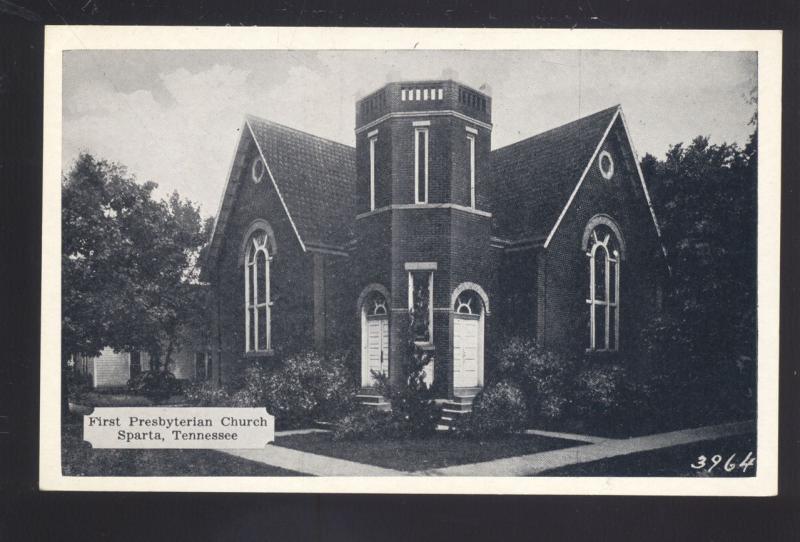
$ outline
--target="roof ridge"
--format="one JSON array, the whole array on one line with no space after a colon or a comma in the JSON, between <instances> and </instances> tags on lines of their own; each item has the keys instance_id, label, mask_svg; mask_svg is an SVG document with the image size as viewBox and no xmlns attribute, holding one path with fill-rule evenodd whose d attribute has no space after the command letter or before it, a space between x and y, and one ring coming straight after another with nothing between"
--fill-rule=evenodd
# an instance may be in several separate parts
<instances>
[{"instance_id":1,"label":"roof ridge","mask_svg":"<svg viewBox=\"0 0 800 542\"><path fill-rule=\"evenodd\" d=\"M343 147L349 150L355 150L355 147L350 145L308 132L273 121L250 113L245 113L245 122L253 120L287 130L325 142Z\"/></svg>"},{"instance_id":2,"label":"roof ridge","mask_svg":"<svg viewBox=\"0 0 800 542\"><path fill-rule=\"evenodd\" d=\"M507 145L493 150L492 153L509 149L518 145L528 142L533 139L546 135L556 130L561 129L578 122L584 121L592 117L613 111L620 110L622 106L619 104L602 109L557 126L530 136Z\"/></svg>"}]
</instances>

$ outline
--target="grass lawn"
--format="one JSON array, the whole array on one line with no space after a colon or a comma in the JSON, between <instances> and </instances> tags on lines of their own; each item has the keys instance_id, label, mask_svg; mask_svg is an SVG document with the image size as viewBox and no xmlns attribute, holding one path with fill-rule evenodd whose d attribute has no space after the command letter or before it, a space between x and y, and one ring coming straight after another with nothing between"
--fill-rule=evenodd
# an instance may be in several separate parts
<instances>
[{"instance_id":1,"label":"grass lawn","mask_svg":"<svg viewBox=\"0 0 800 542\"><path fill-rule=\"evenodd\" d=\"M411 438L398 440L334 441L330 433L317 433L276 437L275 445L322 455L409 472L485 461L580 445L585 443L530 435L514 435L483 441L460 439L440 432L429 438Z\"/></svg>"},{"instance_id":2,"label":"grass lawn","mask_svg":"<svg viewBox=\"0 0 800 542\"><path fill-rule=\"evenodd\" d=\"M118 450L109 449L94 450L88 442L83 441L82 418L74 417L75 423L64 424L62 430L62 467L64 476L301 476L302 474L230 456L215 450Z\"/></svg>"},{"instance_id":3,"label":"grass lawn","mask_svg":"<svg viewBox=\"0 0 800 542\"><path fill-rule=\"evenodd\" d=\"M745 458L749 452L753 452L752 457L756 457L756 438L754 434L750 434L668 448L647 452L626 455L598 461L564 467L544 472L539 476L637 476L660 477L744 477L755 476L757 462L745 472L738 466ZM724 464L733 453L737 467L729 473L725 471ZM705 455L707 459L705 469L691 469L690 464L699 465L698 460L699 455ZM720 463L708 472L712 465L712 457L718 454L722 457Z\"/></svg>"}]
</instances>

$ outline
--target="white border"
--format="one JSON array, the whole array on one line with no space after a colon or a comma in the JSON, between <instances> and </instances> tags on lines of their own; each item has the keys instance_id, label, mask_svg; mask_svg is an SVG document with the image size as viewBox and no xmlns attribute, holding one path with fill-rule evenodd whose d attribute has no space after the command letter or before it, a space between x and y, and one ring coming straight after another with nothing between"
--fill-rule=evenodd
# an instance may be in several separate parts
<instances>
[{"instance_id":1,"label":"white border","mask_svg":"<svg viewBox=\"0 0 800 542\"><path fill-rule=\"evenodd\" d=\"M60 267L50 265L42 269L41 410L40 427L40 487L45 490L121 491L311 492L330 493L422 493L666 495L775 495L777 488L779 262L782 35L780 31L586 30L355 28L268 28L49 26L45 29L43 208L42 255L58 254L61 249L60 215L62 51L73 49L468 49L497 50L532 49L582 49L631 50L631 44L645 44L649 51L758 51L759 126L758 332L758 476L746 479L702 478L603 478L407 477L403 478L161 477L64 477L61 473L60 440Z\"/></svg>"}]
</instances>

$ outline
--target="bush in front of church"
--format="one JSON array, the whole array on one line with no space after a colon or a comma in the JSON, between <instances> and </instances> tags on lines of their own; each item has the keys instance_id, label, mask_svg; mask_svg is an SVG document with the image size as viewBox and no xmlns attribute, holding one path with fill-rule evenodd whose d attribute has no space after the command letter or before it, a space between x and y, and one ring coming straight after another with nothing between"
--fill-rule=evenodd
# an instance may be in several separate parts
<instances>
[{"instance_id":1,"label":"bush in front of church","mask_svg":"<svg viewBox=\"0 0 800 542\"><path fill-rule=\"evenodd\" d=\"M540 347L532 339L513 337L503 342L494 354L494 371L489 381L507 381L514 382L524 394L529 422L539 423L543 420L555 420L562 416L568 409L576 367L575 359L564 354L559 354Z\"/></svg>"},{"instance_id":2,"label":"bush in front of church","mask_svg":"<svg viewBox=\"0 0 800 542\"><path fill-rule=\"evenodd\" d=\"M184 397L189 404L202 407L220 407L229 406L231 403L230 391L226 387L215 385L208 381L196 381L190 383L184 387Z\"/></svg>"},{"instance_id":3,"label":"bush in front of church","mask_svg":"<svg viewBox=\"0 0 800 542\"><path fill-rule=\"evenodd\" d=\"M393 425L391 412L379 410L375 408L366 407L362 407L351 412L343 416L335 422L332 433L334 441L342 441L365 440L375 439L386 437L390 438L394 436L391 433Z\"/></svg>"},{"instance_id":4,"label":"bush in front of church","mask_svg":"<svg viewBox=\"0 0 800 542\"><path fill-rule=\"evenodd\" d=\"M356 389L345 359L340 356L326 357L314 351L308 351L289 355L280 362L257 362L246 369L241 388L233 394L231 400L234 406L266 407L268 412L275 416L276 424L282 429L288 428L307 427L320 420L333 420L352 411L356 404L355 395Z\"/></svg>"},{"instance_id":5,"label":"bush in front of church","mask_svg":"<svg viewBox=\"0 0 800 542\"><path fill-rule=\"evenodd\" d=\"M527 411L525 398L519 387L507 381L501 381L486 388L477 394L473 402L472 412L464 416L457 421L453 431L459 436L478 438L497 437L523 431L527 425Z\"/></svg>"}]
</instances>

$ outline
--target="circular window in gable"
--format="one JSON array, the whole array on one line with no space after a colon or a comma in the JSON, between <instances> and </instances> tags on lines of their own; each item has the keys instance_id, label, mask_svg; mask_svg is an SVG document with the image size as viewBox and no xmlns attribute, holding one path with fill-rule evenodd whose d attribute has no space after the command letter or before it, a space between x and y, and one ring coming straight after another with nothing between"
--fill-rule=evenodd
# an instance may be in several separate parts
<instances>
[{"instance_id":1,"label":"circular window in gable","mask_svg":"<svg viewBox=\"0 0 800 542\"><path fill-rule=\"evenodd\" d=\"M251 168L251 176L254 183L260 183L265 173L265 169L263 161L258 156L253 162Z\"/></svg>"},{"instance_id":2,"label":"circular window in gable","mask_svg":"<svg viewBox=\"0 0 800 542\"><path fill-rule=\"evenodd\" d=\"M614 170L614 165L613 160L609 152L603 150L600 154L598 161L598 165L603 178L609 179L613 176Z\"/></svg>"}]
</instances>

